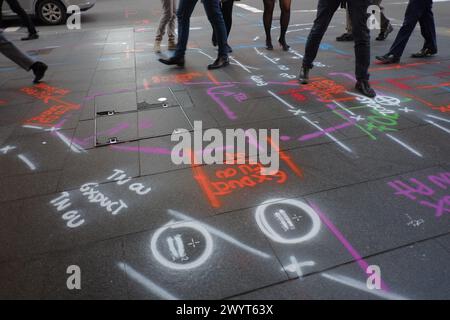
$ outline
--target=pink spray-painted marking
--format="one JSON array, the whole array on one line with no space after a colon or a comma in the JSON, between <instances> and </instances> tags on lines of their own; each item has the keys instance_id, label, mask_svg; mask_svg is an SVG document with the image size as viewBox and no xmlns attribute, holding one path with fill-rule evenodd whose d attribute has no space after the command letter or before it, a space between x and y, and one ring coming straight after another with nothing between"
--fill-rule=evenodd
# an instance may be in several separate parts
<instances>
[{"instance_id":1,"label":"pink spray-painted marking","mask_svg":"<svg viewBox=\"0 0 450 320\"><path fill-rule=\"evenodd\" d=\"M362 257L338 229L318 207L314 204L308 201L309 204L313 209L319 216L322 221L333 234L341 243L356 261L365 274L369 265ZM388 287L381 279L381 287L385 292L389 291Z\"/></svg>"},{"instance_id":2,"label":"pink spray-painted marking","mask_svg":"<svg viewBox=\"0 0 450 320\"><path fill-rule=\"evenodd\" d=\"M226 115L230 120L236 120L237 118L234 112L232 112L228 106L220 99L216 96L217 94L213 92L213 90L221 88L225 88L234 87L234 85L224 85L226 86L214 87L210 88L207 90L207 94L220 106Z\"/></svg>"}]
</instances>

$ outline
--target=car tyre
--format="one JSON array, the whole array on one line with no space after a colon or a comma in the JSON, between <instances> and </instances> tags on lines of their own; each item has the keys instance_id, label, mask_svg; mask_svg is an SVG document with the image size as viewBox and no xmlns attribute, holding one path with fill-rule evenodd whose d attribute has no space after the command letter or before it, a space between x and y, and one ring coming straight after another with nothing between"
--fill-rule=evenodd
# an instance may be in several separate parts
<instances>
[{"instance_id":1,"label":"car tyre","mask_svg":"<svg viewBox=\"0 0 450 320\"><path fill-rule=\"evenodd\" d=\"M65 6L61 2L57 0L41 0L37 5L37 15L40 21L48 25L55 25L64 24L67 19L67 14Z\"/></svg>"}]
</instances>

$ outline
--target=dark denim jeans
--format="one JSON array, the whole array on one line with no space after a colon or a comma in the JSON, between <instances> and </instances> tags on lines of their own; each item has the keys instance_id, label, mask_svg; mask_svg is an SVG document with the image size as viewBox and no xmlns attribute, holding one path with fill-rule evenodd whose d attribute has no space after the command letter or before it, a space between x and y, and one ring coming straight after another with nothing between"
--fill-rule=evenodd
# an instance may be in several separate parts
<instances>
[{"instance_id":1,"label":"dark denim jeans","mask_svg":"<svg viewBox=\"0 0 450 320\"><path fill-rule=\"evenodd\" d=\"M419 21L421 33L425 40L423 48L433 50L431 51L437 52L437 46L435 24L432 9L432 0L410 0L407 7L403 24L388 54L392 54L399 59L402 55L411 35Z\"/></svg>"},{"instance_id":2,"label":"dark denim jeans","mask_svg":"<svg viewBox=\"0 0 450 320\"><path fill-rule=\"evenodd\" d=\"M355 45L355 51L356 61L355 72L357 80L369 80L369 75L368 70L370 63L370 33L367 24L368 15L366 11L371 1L367 0L347 0L348 9L353 29L353 33ZM317 15L307 41L303 63L304 66L311 68L316 57L323 37L334 14L341 4L341 0L319 0Z\"/></svg>"},{"instance_id":3,"label":"dark denim jeans","mask_svg":"<svg viewBox=\"0 0 450 320\"><path fill-rule=\"evenodd\" d=\"M206 13L216 35L219 49L219 56L228 56L227 37L227 33L225 24L220 5L220 0L203 0L202 2ZM174 55L176 57L184 57L185 54L189 36L190 22L190 18L196 5L199 0L180 0L179 6L177 11L178 23L178 40L177 49Z\"/></svg>"}]
</instances>

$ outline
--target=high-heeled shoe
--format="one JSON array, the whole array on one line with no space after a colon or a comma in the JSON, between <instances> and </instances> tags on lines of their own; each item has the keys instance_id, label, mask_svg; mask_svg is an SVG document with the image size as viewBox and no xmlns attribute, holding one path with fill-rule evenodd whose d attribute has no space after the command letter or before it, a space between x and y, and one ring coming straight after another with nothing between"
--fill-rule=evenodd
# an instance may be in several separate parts
<instances>
[{"instance_id":1,"label":"high-heeled shoe","mask_svg":"<svg viewBox=\"0 0 450 320\"><path fill-rule=\"evenodd\" d=\"M266 49L271 51L272 50L274 49L271 41L270 40L266 40Z\"/></svg>"},{"instance_id":2,"label":"high-heeled shoe","mask_svg":"<svg viewBox=\"0 0 450 320\"><path fill-rule=\"evenodd\" d=\"M283 41L279 40L279 43L283 50L284 51L289 51L290 47L286 42L287 41Z\"/></svg>"}]
</instances>

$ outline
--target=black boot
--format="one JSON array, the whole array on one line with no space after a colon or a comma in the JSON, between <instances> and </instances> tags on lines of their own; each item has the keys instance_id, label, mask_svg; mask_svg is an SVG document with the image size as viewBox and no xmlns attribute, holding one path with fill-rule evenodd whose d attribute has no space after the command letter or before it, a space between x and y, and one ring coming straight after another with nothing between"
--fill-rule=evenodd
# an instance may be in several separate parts
<instances>
[{"instance_id":1,"label":"black boot","mask_svg":"<svg viewBox=\"0 0 450 320\"><path fill-rule=\"evenodd\" d=\"M40 36L36 33L32 33L31 35L31 33L26 37L21 38L21 41L25 41L38 39L39 37Z\"/></svg>"},{"instance_id":2,"label":"black boot","mask_svg":"<svg viewBox=\"0 0 450 320\"><path fill-rule=\"evenodd\" d=\"M228 56L219 56L212 64L208 65L208 70L212 70L221 68L229 65L229 60Z\"/></svg>"},{"instance_id":3,"label":"black boot","mask_svg":"<svg viewBox=\"0 0 450 320\"><path fill-rule=\"evenodd\" d=\"M355 86L355 88L357 91L370 98L372 98L376 97L376 92L371 87L368 80L358 80Z\"/></svg>"},{"instance_id":4,"label":"black boot","mask_svg":"<svg viewBox=\"0 0 450 320\"><path fill-rule=\"evenodd\" d=\"M382 41L386 40L386 39L390 33L394 30L391 24L389 24L386 30L380 32L376 39L378 41Z\"/></svg>"},{"instance_id":5,"label":"black boot","mask_svg":"<svg viewBox=\"0 0 450 320\"><path fill-rule=\"evenodd\" d=\"M299 75L298 79L301 84L308 84L309 82L309 74L310 68L306 67L307 66L302 66L302 68Z\"/></svg>"},{"instance_id":6,"label":"black boot","mask_svg":"<svg viewBox=\"0 0 450 320\"><path fill-rule=\"evenodd\" d=\"M158 59L158 61L166 65L176 65L180 67L184 67L185 63L185 61L184 57L173 57L166 59L167 58L162 58Z\"/></svg>"},{"instance_id":7,"label":"black boot","mask_svg":"<svg viewBox=\"0 0 450 320\"><path fill-rule=\"evenodd\" d=\"M376 56L376 59L380 61L383 64L390 64L399 63L400 59L400 58L393 56L395 55L389 54L385 54L387 55L380 56Z\"/></svg>"},{"instance_id":8,"label":"black boot","mask_svg":"<svg viewBox=\"0 0 450 320\"><path fill-rule=\"evenodd\" d=\"M418 52L411 55L412 58L423 58L430 57L436 54L438 52L436 51L432 51L431 49L425 48L423 49L422 49Z\"/></svg>"},{"instance_id":9,"label":"black boot","mask_svg":"<svg viewBox=\"0 0 450 320\"><path fill-rule=\"evenodd\" d=\"M349 33L345 32L347 33L345 33L340 36L336 37L336 41L341 42L347 42L354 41L354 39L353 34Z\"/></svg>"},{"instance_id":10,"label":"black boot","mask_svg":"<svg viewBox=\"0 0 450 320\"><path fill-rule=\"evenodd\" d=\"M286 42L286 40L284 39L279 39L279 43L282 48L283 51L289 51L290 47Z\"/></svg>"},{"instance_id":11,"label":"black boot","mask_svg":"<svg viewBox=\"0 0 450 320\"><path fill-rule=\"evenodd\" d=\"M32 82L36 83L40 83L39 82L44 76L48 68L48 67L45 63L41 62L35 62L31 67L31 69L33 72L35 76L34 81Z\"/></svg>"}]
</instances>

